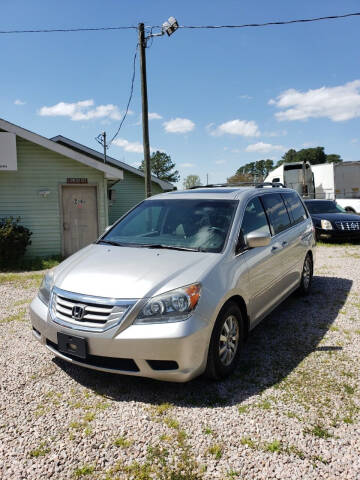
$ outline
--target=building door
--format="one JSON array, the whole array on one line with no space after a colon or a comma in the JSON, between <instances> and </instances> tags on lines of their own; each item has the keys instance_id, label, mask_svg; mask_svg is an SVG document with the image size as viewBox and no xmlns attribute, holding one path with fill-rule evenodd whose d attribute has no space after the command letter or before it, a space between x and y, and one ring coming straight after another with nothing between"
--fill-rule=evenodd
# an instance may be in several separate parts
<instances>
[{"instance_id":1,"label":"building door","mask_svg":"<svg viewBox=\"0 0 360 480\"><path fill-rule=\"evenodd\" d=\"M96 240L98 236L97 190L95 186L62 186L62 193L63 221L63 235L64 255L67 257Z\"/></svg>"}]
</instances>

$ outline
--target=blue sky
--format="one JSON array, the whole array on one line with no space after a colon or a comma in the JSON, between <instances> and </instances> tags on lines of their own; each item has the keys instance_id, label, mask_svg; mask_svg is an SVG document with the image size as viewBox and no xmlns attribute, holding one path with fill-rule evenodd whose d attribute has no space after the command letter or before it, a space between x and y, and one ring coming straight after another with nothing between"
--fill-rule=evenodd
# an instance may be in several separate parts
<instances>
[{"instance_id":1,"label":"blue sky","mask_svg":"<svg viewBox=\"0 0 360 480\"><path fill-rule=\"evenodd\" d=\"M155 38L147 52L149 111L153 114L150 123L150 141L152 148L165 151L170 154L181 174L182 179L189 174L198 174L204 183L208 172L210 182L222 182L245 163L265 158L279 159L286 149L322 145L328 153L338 153L346 160L360 160L360 89L359 48L360 16L348 19L295 25L235 30L178 30L174 35ZM130 31L9 35L0 35L2 66L0 98L0 117L48 137L61 134L96 149L101 149L94 139L104 128L111 137L118 127L119 119L128 99L133 56L137 41L137 31ZM100 2L92 0L38 0L3 0L2 5L0 30L135 25L142 20L147 25L160 25L170 16L175 16L182 25L238 24L332 15L359 11L359 1L307 0L300 2L257 0L192 1L106 0ZM131 106L132 114L128 116L115 144L111 146L109 154L132 165L138 165L142 157L141 149L142 133L139 118L141 107L139 68L137 64L134 95Z\"/></svg>"}]
</instances>

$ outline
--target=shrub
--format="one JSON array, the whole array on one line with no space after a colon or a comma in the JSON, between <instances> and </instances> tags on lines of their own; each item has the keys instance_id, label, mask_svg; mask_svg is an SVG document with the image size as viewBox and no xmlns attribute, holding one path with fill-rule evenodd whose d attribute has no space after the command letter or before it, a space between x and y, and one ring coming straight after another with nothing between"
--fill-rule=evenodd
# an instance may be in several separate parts
<instances>
[{"instance_id":1,"label":"shrub","mask_svg":"<svg viewBox=\"0 0 360 480\"><path fill-rule=\"evenodd\" d=\"M32 234L29 229L19 224L20 218L15 219L11 217L0 219L0 266L5 266L16 265L21 259L24 256L27 246L31 244L30 238Z\"/></svg>"}]
</instances>

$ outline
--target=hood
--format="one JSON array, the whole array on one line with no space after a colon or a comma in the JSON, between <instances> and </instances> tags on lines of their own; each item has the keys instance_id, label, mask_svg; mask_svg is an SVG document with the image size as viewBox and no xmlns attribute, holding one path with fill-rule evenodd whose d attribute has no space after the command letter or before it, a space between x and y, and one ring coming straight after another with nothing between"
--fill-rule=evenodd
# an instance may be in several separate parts
<instances>
[{"instance_id":1,"label":"hood","mask_svg":"<svg viewBox=\"0 0 360 480\"><path fill-rule=\"evenodd\" d=\"M359 222L360 220L360 215L353 214L347 213L323 213L319 214L310 214L313 219L320 221L322 218L331 222L342 221L347 222L345 221L352 222Z\"/></svg>"},{"instance_id":2,"label":"hood","mask_svg":"<svg viewBox=\"0 0 360 480\"><path fill-rule=\"evenodd\" d=\"M220 260L221 254L160 249L123 247L93 244L83 249L67 259L54 269L55 286L67 291L95 296L125 299L136 299L153 296L185 285L197 282Z\"/></svg>"}]
</instances>

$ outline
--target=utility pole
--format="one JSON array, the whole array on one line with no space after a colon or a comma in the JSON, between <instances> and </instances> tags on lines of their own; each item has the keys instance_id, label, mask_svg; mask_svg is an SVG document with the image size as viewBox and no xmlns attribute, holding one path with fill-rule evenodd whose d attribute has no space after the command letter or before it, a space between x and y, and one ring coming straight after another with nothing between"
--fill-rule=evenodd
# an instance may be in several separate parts
<instances>
[{"instance_id":1,"label":"utility pole","mask_svg":"<svg viewBox=\"0 0 360 480\"><path fill-rule=\"evenodd\" d=\"M104 163L106 163L107 151L108 146L106 142L106 132L104 131L95 138L95 139L99 144L103 146L103 149Z\"/></svg>"},{"instance_id":2,"label":"utility pole","mask_svg":"<svg viewBox=\"0 0 360 480\"><path fill-rule=\"evenodd\" d=\"M206 175L206 185L208 185L208 172Z\"/></svg>"},{"instance_id":3,"label":"utility pole","mask_svg":"<svg viewBox=\"0 0 360 480\"><path fill-rule=\"evenodd\" d=\"M151 177L150 154L149 129L148 122L148 106L147 89L146 66L146 55L145 51L146 47L146 43L144 27L144 23L139 23L138 27L140 58L141 93L142 97L142 122L143 138L144 160L145 186L145 192L146 198L151 196Z\"/></svg>"},{"instance_id":4,"label":"utility pole","mask_svg":"<svg viewBox=\"0 0 360 480\"><path fill-rule=\"evenodd\" d=\"M104 163L106 163L106 152L107 148L106 137L106 133L104 130L103 135L103 139L104 155Z\"/></svg>"}]
</instances>

